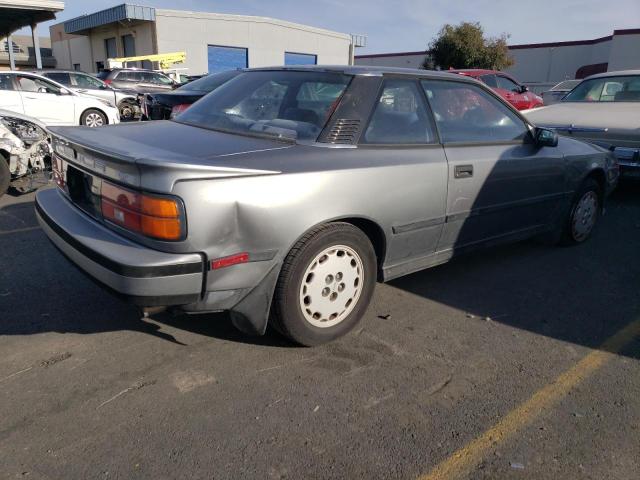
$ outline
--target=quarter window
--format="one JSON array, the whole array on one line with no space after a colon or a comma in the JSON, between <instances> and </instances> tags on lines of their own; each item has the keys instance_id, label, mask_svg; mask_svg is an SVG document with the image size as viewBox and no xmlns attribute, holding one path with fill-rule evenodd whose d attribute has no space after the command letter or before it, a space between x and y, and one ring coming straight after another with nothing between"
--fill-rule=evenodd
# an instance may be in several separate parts
<instances>
[{"instance_id":1,"label":"quarter window","mask_svg":"<svg viewBox=\"0 0 640 480\"><path fill-rule=\"evenodd\" d=\"M410 80L390 79L385 81L383 90L376 104L375 110L364 135L364 142L374 144L426 144L435 143L436 139L435 131L424 100L424 96L420 91L417 82Z\"/></svg>"},{"instance_id":2,"label":"quarter window","mask_svg":"<svg viewBox=\"0 0 640 480\"><path fill-rule=\"evenodd\" d=\"M528 129L524 122L507 106L484 91L479 87L467 83L448 81L421 81L422 85L426 93L437 123L442 143L471 142L499 142L523 140L528 133Z\"/></svg>"}]
</instances>

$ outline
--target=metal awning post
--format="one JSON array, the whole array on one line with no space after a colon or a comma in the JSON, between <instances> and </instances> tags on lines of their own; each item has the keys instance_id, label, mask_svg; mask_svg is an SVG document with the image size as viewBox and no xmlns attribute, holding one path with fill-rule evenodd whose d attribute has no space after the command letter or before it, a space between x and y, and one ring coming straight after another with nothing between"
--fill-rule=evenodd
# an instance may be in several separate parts
<instances>
[{"instance_id":1,"label":"metal awning post","mask_svg":"<svg viewBox=\"0 0 640 480\"><path fill-rule=\"evenodd\" d=\"M42 64L41 55L38 36L36 32L37 28L37 24L31 24L32 39L35 53L36 63L36 69L42 69Z\"/></svg>"},{"instance_id":2,"label":"metal awning post","mask_svg":"<svg viewBox=\"0 0 640 480\"><path fill-rule=\"evenodd\" d=\"M15 55L13 49L13 44L11 35L7 35L7 40L9 59L10 67L11 71L16 69L15 62Z\"/></svg>"}]
</instances>

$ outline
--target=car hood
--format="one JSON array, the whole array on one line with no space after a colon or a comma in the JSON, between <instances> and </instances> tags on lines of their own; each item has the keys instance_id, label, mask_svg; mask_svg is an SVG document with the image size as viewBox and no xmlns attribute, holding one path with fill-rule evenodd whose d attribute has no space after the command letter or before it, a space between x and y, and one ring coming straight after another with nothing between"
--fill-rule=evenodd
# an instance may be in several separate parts
<instances>
[{"instance_id":1,"label":"car hood","mask_svg":"<svg viewBox=\"0 0 640 480\"><path fill-rule=\"evenodd\" d=\"M617 146L635 146L640 145L640 116L638 112L640 104L629 102L610 103L598 102L589 103L567 102L561 102L548 106L529 110L521 111L536 126L556 128L562 134L566 133L589 140L607 142Z\"/></svg>"},{"instance_id":2,"label":"car hood","mask_svg":"<svg viewBox=\"0 0 640 480\"><path fill-rule=\"evenodd\" d=\"M84 162L84 166L96 171L98 162L102 173L115 177L134 186L145 186L145 177L162 176L173 179L189 179L268 174L275 174L280 172L260 167L260 159L255 154L291 148L294 144L273 140L225 133L169 121L135 122L97 128L77 127L51 127L50 131L70 144L76 151L76 159ZM98 156L100 162L91 161L87 164L85 159ZM122 176L121 172L126 172L128 176ZM81 158L77 152L84 153Z\"/></svg>"}]
</instances>

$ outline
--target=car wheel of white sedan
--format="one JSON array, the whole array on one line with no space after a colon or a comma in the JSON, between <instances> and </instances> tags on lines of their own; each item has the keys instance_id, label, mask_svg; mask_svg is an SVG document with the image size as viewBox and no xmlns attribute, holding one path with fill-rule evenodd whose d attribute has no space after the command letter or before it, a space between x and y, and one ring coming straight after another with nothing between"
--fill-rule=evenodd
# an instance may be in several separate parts
<instances>
[{"instance_id":1,"label":"car wheel of white sedan","mask_svg":"<svg viewBox=\"0 0 640 480\"><path fill-rule=\"evenodd\" d=\"M311 346L328 342L347 333L356 325L366 310L374 289L377 272L377 263L374 250L368 238L361 230L347 223L332 223L318 227L303 237L294 247L285 260L277 285L272 307L272 321L277 330L301 345Z\"/></svg>"},{"instance_id":2,"label":"car wheel of white sedan","mask_svg":"<svg viewBox=\"0 0 640 480\"><path fill-rule=\"evenodd\" d=\"M569 215L564 227L562 243L570 245L582 243L590 237L596 225L601 213L601 190L597 182L593 178L588 178L577 192L574 198Z\"/></svg>"},{"instance_id":3,"label":"car wheel of white sedan","mask_svg":"<svg viewBox=\"0 0 640 480\"><path fill-rule=\"evenodd\" d=\"M82 114L81 119L81 125L93 128L102 126L107 124L107 118L103 113L98 110L94 109L88 109Z\"/></svg>"}]
</instances>

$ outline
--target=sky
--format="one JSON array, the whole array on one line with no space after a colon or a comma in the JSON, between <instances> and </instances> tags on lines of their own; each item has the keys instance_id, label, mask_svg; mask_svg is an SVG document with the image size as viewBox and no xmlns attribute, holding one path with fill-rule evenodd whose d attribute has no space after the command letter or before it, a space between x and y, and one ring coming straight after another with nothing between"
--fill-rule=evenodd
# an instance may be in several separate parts
<instances>
[{"instance_id":1,"label":"sky","mask_svg":"<svg viewBox=\"0 0 640 480\"><path fill-rule=\"evenodd\" d=\"M610 35L614 29L640 28L640 0L539 0L535 2L511 0L314 0L130 0L128 3L162 8L248 15L268 16L345 33L368 35L368 46L357 50L356 54L365 54L425 50L430 41L445 23L457 24L463 21L479 21L489 36L496 36L505 33L509 35L509 44L537 43L589 39ZM65 0L65 10L57 15L57 21L40 24L38 33L47 35L48 25L120 4L125 1L85 0ZM31 33L27 30L19 33Z\"/></svg>"}]
</instances>

